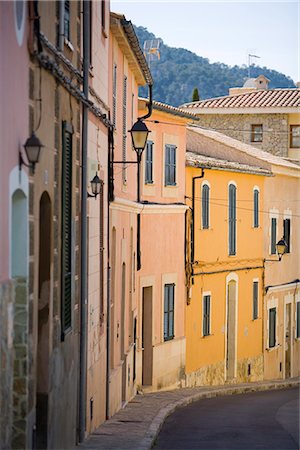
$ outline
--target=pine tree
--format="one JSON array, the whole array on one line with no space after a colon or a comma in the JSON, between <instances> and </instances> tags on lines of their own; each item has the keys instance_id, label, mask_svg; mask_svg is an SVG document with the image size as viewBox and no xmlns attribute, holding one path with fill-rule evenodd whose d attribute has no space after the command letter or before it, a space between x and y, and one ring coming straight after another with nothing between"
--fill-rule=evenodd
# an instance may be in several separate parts
<instances>
[{"instance_id":1,"label":"pine tree","mask_svg":"<svg viewBox=\"0 0 300 450\"><path fill-rule=\"evenodd\" d=\"M199 93L197 88L194 88L193 94L192 96L192 100L193 102L198 101L200 100Z\"/></svg>"}]
</instances>

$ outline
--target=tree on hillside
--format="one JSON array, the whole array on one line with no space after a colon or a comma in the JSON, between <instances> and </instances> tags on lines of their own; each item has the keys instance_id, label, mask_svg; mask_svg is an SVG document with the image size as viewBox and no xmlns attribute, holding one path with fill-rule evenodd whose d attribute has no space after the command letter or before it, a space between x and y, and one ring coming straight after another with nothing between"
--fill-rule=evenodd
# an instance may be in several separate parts
<instances>
[{"instance_id":1,"label":"tree on hillside","mask_svg":"<svg viewBox=\"0 0 300 450\"><path fill-rule=\"evenodd\" d=\"M199 101L200 99L199 95L198 88L194 88L192 98L192 102Z\"/></svg>"}]
</instances>

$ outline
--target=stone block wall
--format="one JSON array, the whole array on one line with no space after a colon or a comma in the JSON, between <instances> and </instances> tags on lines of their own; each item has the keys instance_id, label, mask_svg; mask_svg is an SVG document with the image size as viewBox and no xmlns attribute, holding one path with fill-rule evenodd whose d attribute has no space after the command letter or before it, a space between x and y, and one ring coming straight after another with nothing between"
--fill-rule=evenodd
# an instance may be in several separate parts
<instances>
[{"instance_id":1,"label":"stone block wall","mask_svg":"<svg viewBox=\"0 0 300 450\"><path fill-rule=\"evenodd\" d=\"M228 136L265 151L278 156L287 157L289 148L288 133L288 114L205 114L199 115L200 122L200 126L217 131ZM251 125L256 124L263 124L263 139L262 143L255 143L251 142Z\"/></svg>"}]
</instances>

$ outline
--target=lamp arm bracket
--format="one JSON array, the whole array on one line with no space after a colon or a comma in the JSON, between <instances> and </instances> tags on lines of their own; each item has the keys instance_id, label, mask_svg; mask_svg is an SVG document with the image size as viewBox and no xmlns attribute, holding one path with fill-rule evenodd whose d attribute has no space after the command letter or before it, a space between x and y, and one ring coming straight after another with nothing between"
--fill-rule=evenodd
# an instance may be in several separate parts
<instances>
[{"instance_id":1,"label":"lamp arm bracket","mask_svg":"<svg viewBox=\"0 0 300 450\"><path fill-rule=\"evenodd\" d=\"M19 171L21 171L22 165L26 166L28 168L33 169L33 165L29 163L29 164L25 162L25 160L23 158L21 151L19 151Z\"/></svg>"}]
</instances>

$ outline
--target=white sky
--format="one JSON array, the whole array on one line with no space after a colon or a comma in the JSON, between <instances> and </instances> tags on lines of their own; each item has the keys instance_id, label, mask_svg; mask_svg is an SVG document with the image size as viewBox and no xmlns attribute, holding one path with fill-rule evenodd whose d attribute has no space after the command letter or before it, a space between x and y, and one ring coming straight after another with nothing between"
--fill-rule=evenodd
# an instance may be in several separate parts
<instances>
[{"instance_id":1,"label":"white sky","mask_svg":"<svg viewBox=\"0 0 300 450\"><path fill-rule=\"evenodd\" d=\"M232 1L172 0L111 0L111 10L123 14L136 25L145 27L163 40L166 45L185 48L203 57L209 58L210 62L221 62L231 66L248 64L248 53L258 55L261 59L253 59L252 62L281 72L291 77L295 82L300 81L300 0L265 1L255 0L250 1L240 0Z\"/></svg>"}]
</instances>

